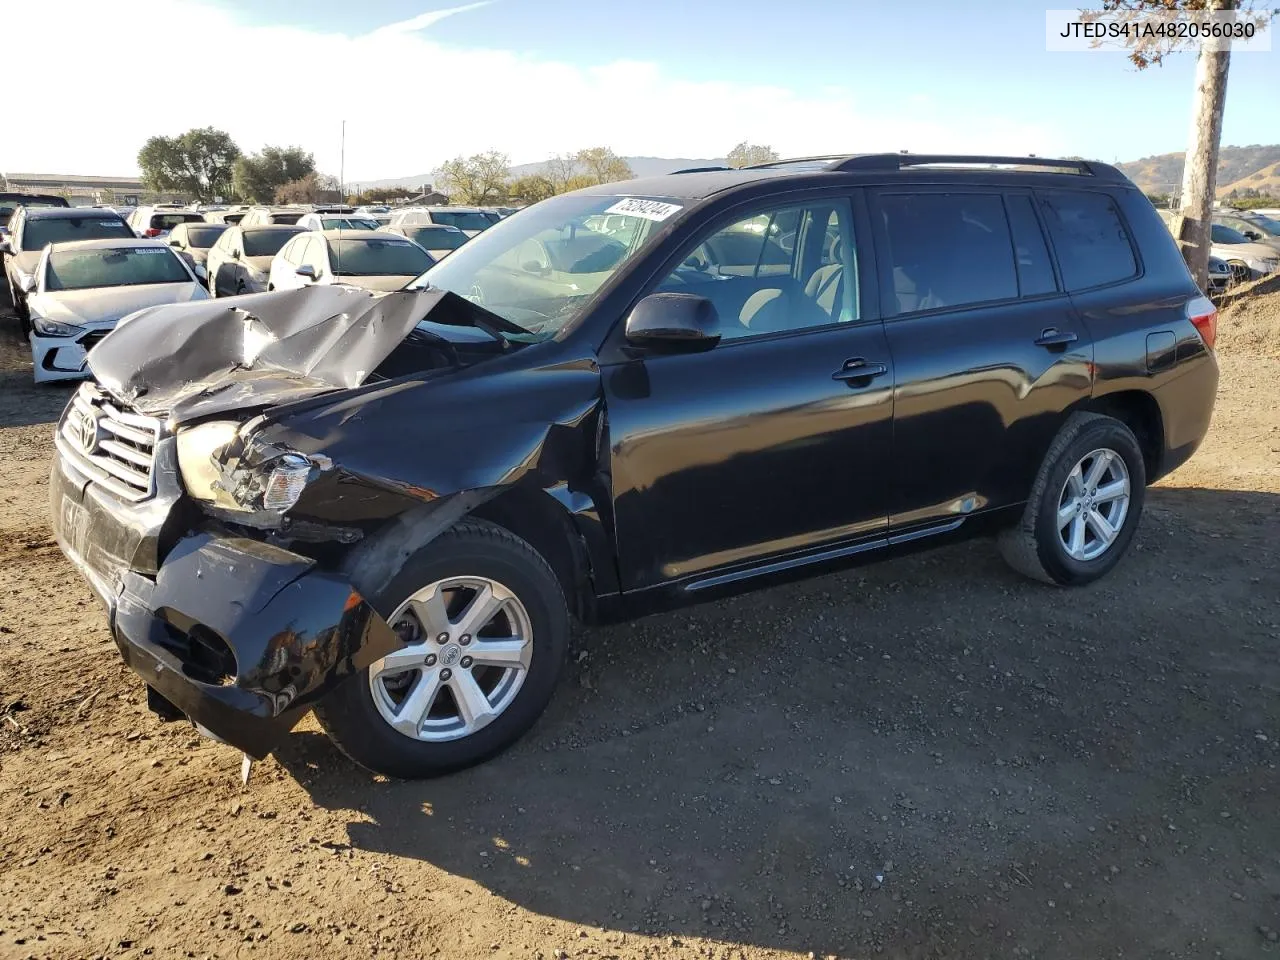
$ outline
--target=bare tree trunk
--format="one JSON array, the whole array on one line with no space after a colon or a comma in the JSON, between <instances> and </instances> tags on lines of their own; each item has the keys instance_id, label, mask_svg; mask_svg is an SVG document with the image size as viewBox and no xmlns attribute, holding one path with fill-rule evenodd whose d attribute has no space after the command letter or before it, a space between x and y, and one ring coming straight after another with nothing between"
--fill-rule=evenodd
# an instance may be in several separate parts
<instances>
[{"instance_id":1,"label":"bare tree trunk","mask_svg":"<svg viewBox=\"0 0 1280 960\"><path fill-rule=\"evenodd\" d=\"M1189 145L1185 160L1181 199L1182 228L1180 237L1184 257L1197 284L1207 290L1211 222L1230 56L1229 48L1218 53L1202 45L1198 58ZM1228 9L1235 5L1229 0L1219 0L1211 5L1215 9Z\"/></svg>"}]
</instances>

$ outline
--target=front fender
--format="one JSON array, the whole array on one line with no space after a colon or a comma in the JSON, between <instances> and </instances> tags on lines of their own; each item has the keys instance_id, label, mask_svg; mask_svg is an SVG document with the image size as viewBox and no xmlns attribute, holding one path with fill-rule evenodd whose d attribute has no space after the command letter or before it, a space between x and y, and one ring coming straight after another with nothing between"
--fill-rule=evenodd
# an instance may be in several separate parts
<instances>
[{"instance_id":1,"label":"front fender","mask_svg":"<svg viewBox=\"0 0 1280 960\"><path fill-rule=\"evenodd\" d=\"M451 376L414 378L389 384L383 389L358 393L264 423L254 441L327 458L334 466L308 486L289 516L296 520L338 526L360 526L367 532L407 511L459 495L522 486L544 490L560 485L589 490L597 472L602 402L599 371L592 359L530 368L496 369L503 361L490 361Z\"/></svg>"}]
</instances>

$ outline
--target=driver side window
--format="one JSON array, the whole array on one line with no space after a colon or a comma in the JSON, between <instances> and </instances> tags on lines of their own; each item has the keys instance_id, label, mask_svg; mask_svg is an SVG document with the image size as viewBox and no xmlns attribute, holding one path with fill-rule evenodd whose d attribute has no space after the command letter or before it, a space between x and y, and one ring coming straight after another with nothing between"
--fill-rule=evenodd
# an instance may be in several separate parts
<instances>
[{"instance_id":1,"label":"driver side window","mask_svg":"<svg viewBox=\"0 0 1280 960\"><path fill-rule=\"evenodd\" d=\"M717 227L698 242L681 264L658 285L655 292L686 292L705 297L716 306L723 339L727 340L854 321L858 318L857 274L851 210L845 199L826 199L803 205L768 209Z\"/></svg>"}]
</instances>

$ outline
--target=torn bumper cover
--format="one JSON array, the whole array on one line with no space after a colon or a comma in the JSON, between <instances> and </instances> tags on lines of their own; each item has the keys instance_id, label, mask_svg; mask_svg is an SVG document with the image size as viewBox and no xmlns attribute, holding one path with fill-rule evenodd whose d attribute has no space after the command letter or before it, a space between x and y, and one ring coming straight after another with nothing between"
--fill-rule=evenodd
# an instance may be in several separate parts
<instances>
[{"instance_id":1,"label":"torn bumper cover","mask_svg":"<svg viewBox=\"0 0 1280 960\"><path fill-rule=\"evenodd\" d=\"M111 632L126 663L159 695L213 735L258 759L267 755L318 699L340 682L402 645L394 632L344 578L321 569L307 557L257 541L206 531L196 532L178 541L151 576L131 569L130 559L153 533L133 523L67 471L59 457L51 481L54 533L61 548L88 580L108 608Z\"/></svg>"}]
</instances>

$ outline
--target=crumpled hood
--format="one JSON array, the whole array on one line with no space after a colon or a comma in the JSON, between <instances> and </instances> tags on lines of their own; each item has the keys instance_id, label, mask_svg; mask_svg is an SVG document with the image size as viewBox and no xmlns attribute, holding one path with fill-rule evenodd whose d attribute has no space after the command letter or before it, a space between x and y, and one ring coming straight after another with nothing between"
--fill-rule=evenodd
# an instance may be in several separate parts
<instances>
[{"instance_id":1,"label":"crumpled hood","mask_svg":"<svg viewBox=\"0 0 1280 960\"><path fill-rule=\"evenodd\" d=\"M350 276L344 275L335 277L335 282L339 284L346 284L370 291L391 292L401 289L417 277L407 276L356 275Z\"/></svg>"},{"instance_id":2,"label":"crumpled hood","mask_svg":"<svg viewBox=\"0 0 1280 960\"><path fill-rule=\"evenodd\" d=\"M204 296L203 290L194 283L157 284L49 292L33 296L30 300L32 312L45 318L82 326L105 321L114 321L137 310L161 304L184 303Z\"/></svg>"},{"instance_id":3,"label":"crumpled hood","mask_svg":"<svg viewBox=\"0 0 1280 960\"><path fill-rule=\"evenodd\" d=\"M133 317L91 350L87 366L100 385L118 400L149 416L167 416L176 423L238 408L269 406L326 392L358 387L432 310L447 323L473 314L478 308L454 294L433 288L380 295L343 286L315 286L293 291L253 294L236 298L151 308ZM479 331L471 327L458 333L473 336Z\"/></svg>"}]
</instances>

